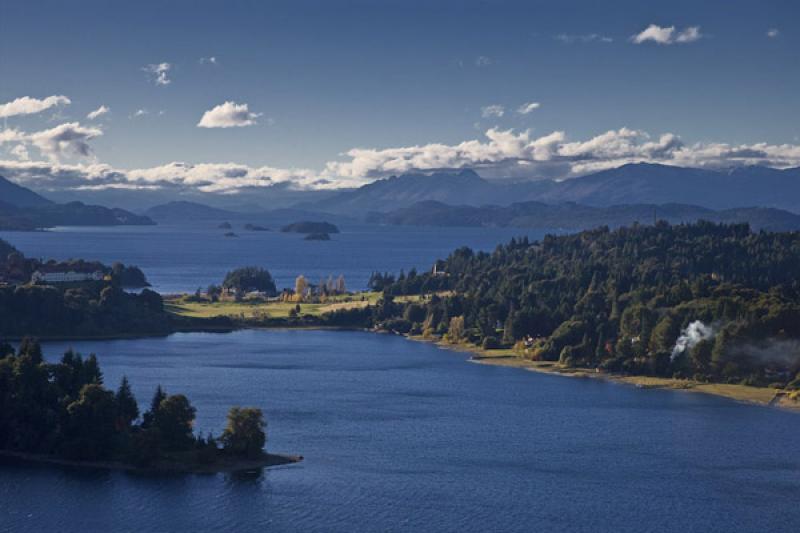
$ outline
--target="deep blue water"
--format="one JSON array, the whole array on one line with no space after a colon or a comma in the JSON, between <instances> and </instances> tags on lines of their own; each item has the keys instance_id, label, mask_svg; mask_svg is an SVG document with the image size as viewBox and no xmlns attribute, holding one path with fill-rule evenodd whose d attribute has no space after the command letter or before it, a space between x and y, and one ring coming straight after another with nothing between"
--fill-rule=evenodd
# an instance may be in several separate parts
<instances>
[{"instance_id":1,"label":"deep blue water","mask_svg":"<svg viewBox=\"0 0 800 533\"><path fill-rule=\"evenodd\" d=\"M169 338L72 343L79 351L98 353L108 385L115 387L123 373L130 377L141 404L146 402L158 382L170 391L186 393L198 409L197 430L220 432L228 405L239 404L263 407L269 420L269 450L305 455L305 462L251 476L214 475L149 477L122 473L39 466L0 465L0 531L233 531L364 531L494 531L669 532L796 531L800 518L800 415L699 394L641 389L594 380L566 378L467 363L465 355L392 336L351 332L301 331L243 331L227 334L175 334ZM64 343L46 344L47 357L54 358L68 346Z\"/></svg>"},{"instance_id":2,"label":"deep blue water","mask_svg":"<svg viewBox=\"0 0 800 533\"><path fill-rule=\"evenodd\" d=\"M236 225L237 238L224 237L225 230L217 229L216 223L204 222L191 226L98 227L73 227L44 232L0 232L0 238L8 241L29 257L62 260L72 258L103 261L108 264L119 261L141 267L156 291L164 293L190 292L213 283L221 283L227 271L240 266L255 265L267 268L276 280L278 287L293 287L295 278L302 273L315 284L320 279L343 274L350 289L360 290L365 288L372 271L397 273L402 269L416 268L420 271L430 269L436 259L444 258L459 246L469 246L474 249L491 251L499 244L524 234L526 230L515 228L455 228L342 226L342 233L333 235L331 241L305 241L302 235L277 232L247 232ZM543 232L527 232L532 240L540 238Z\"/></svg>"}]
</instances>

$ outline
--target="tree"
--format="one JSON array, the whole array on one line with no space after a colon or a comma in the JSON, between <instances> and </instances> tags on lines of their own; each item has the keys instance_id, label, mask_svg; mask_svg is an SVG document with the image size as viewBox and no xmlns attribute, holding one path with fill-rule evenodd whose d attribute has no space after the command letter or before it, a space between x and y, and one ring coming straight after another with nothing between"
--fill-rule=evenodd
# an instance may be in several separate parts
<instances>
[{"instance_id":1,"label":"tree","mask_svg":"<svg viewBox=\"0 0 800 533\"><path fill-rule=\"evenodd\" d=\"M156 416L164 399L167 397L166 393L159 383L151 400L150 407L148 411L144 413L142 426L145 428L150 427L155 423Z\"/></svg>"},{"instance_id":2,"label":"tree","mask_svg":"<svg viewBox=\"0 0 800 533\"><path fill-rule=\"evenodd\" d=\"M160 403L155 416L154 425L160 432L164 448L168 450L184 450L190 448L193 442L192 429L195 417L196 411L185 395L169 395Z\"/></svg>"},{"instance_id":3,"label":"tree","mask_svg":"<svg viewBox=\"0 0 800 533\"><path fill-rule=\"evenodd\" d=\"M295 284L295 294L298 301L302 301L305 296L306 291L309 285L305 277L302 274L296 277Z\"/></svg>"},{"instance_id":4,"label":"tree","mask_svg":"<svg viewBox=\"0 0 800 533\"><path fill-rule=\"evenodd\" d=\"M21 342L18 352L20 356L29 356L36 365L43 361L43 356L41 346L37 339L30 337L24 337Z\"/></svg>"},{"instance_id":5,"label":"tree","mask_svg":"<svg viewBox=\"0 0 800 533\"><path fill-rule=\"evenodd\" d=\"M336 292L339 294L343 294L347 292L346 288L345 279L343 275L341 275L337 278L336 283Z\"/></svg>"},{"instance_id":6,"label":"tree","mask_svg":"<svg viewBox=\"0 0 800 533\"><path fill-rule=\"evenodd\" d=\"M237 456L256 457L262 453L266 440L266 435L265 431L267 424L260 409L251 408L232 407L229 412L227 419L227 424L221 438L225 452Z\"/></svg>"},{"instance_id":7,"label":"tree","mask_svg":"<svg viewBox=\"0 0 800 533\"><path fill-rule=\"evenodd\" d=\"M275 296L277 292L274 280L269 272L262 268L253 266L235 269L227 274L223 283L224 289L235 290L238 292L248 292L257 291L266 293L270 296Z\"/></svg>"},{"instance_id":8,"label":"tree","mask_svg":"<svg viewBox=\"0 0 800 533\"><path fill-rule=\"evenodd\" d=\"M129 429L131 425L139 416L139 411L137 403L132 393L127 377L124 375L115 396L117 412L117 419L118 429Z\"/></svg>"},{"instance_id":9,"label":"tree","mask_svg":"<svg viewBox=\"0 0 800 533\"><path fill-rule=\"evenodd\" d=\"M463 341L465 333L464 322L464 315L460 316L454 317L450 319L449 326L447 333L447 337L450 342L455 344Z\"/></svg>"},{"instance_id":10,"label":"tree","mask_svg":"<svg viewBox=\"0 0 800 533\"><path fill-rule=\"evenodd\" d=\"M112 441L115 431L116 408L114 394L110 391L106 390L99 384L87 384L81 390L79 399L67 406L68 419L65 438L62 449L67 456L82 459L95 459L109 456L113 450Z\"/></svg>"}]
</instances>

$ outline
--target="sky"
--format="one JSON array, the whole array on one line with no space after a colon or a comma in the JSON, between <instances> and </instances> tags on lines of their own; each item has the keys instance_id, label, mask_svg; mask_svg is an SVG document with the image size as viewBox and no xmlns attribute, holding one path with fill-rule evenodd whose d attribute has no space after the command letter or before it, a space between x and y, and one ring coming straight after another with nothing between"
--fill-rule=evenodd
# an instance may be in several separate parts
<instances>
[{"instance_id":1,"label":"sky","mask_svg":"<svg viewBox=\"0 0 800 533\"><path fill-rule=\"evenodd\" d=\"M147 189L189 189L218 194L238 194L279 184L302 190L350 187L409 171L470 167L489 178L564 179L634 161L717 168L759 163L781 168L800 166L800 2L760 0L656 1L413 1L110 1L0 0L0 175L40 190Z\"/></svg>"}]
</instances>

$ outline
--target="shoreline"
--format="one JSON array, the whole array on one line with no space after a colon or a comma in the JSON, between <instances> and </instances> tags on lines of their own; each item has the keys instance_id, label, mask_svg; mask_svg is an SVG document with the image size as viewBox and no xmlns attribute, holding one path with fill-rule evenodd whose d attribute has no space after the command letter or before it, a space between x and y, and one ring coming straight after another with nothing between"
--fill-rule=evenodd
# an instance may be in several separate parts
<instances>
[{"instance_id":1,"label":"shoreline","mask_svg":"<svg viewBox=\"0 0 800 533\"><path fill-rule=\"evenodd\" d=\"M431 343L442 349L473 354L467 361L476 364L514 368L545 374L569 378L598 379L644 389L662 389L704 394L725 398L746 404L777 408L789 412L800 413L800 401L791 400L786 390L735 384L718 383L640 375L631 375L603 372L587 368L574 368L564 367L554 361L530 361L508 349L486 350L479 347L465 344L450 344L438 339L428 339L418 336L405 336L410 340Z\"/></svg>"},{"instance_id":2,"label":"shoreline","mask_svg":"<svg viewBox=\"0 0 800 533\"><path fill-rule=\"evenodd\" d=\"M150 474L211 474L239 472L299 463L303 460L303 456L265 453L262 457L249 459L221 458L216 463L207 465L197 464L192 465L164 460L154 466L140 467L114 460L98 461L86 461L65 459L50 455L4 450L0 450L0 459L14 459L31 463L92 469L113 470L133 473Z\"/></svg>"},{"instance_id":3,"label":"shoreline","mask_svg":"<svg viewBox=\"0 0 800 533\"><path fill-rule=\"evenodd\" d=\"M340 326L328 326L309 324L293 324L285 322L281 324L235 324L228 326L205 325L176 327L170 333L84 336L68 336L37 337L43 342L67 341L130 340L144 338L162 338L177 333L228 333L245 330L310 330L333 331L363 331L399 335L409 340L435 344L439 348L473 354L467 361L473 363L509 367L564 377L603 379L607 381L643 388L669 389L688 392L708 394L746 403L768 407L776 407L787 411L800 412L800 401L791 399L785 390L734 384L718 383L641 375L630 375L602 372L587 368L570 368L560 366L558 362L546 361L539 362L526 359L509 349L485 350L478 346L463 343L454 345L437 338L426 338L387 331ZM21 340L10 336L9 340L16 341Z\"/></svg>"}]
</instances>

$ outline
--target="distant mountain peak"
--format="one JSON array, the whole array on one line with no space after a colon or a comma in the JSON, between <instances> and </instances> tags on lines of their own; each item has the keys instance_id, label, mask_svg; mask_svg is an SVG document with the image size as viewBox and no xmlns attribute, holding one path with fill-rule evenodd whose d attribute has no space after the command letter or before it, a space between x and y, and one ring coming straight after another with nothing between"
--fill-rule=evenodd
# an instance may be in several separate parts
<instances>
[{"instance_id":1,"label":"distant mountain peak","mask_svg":"<svg viewBox=\"0 0 800 533\"><path fill-rule=\"evenodd\" d=\"M1 176L0 177L0 200L5 203L18 207L36 207L50 205L54 203L49 200L29 189L19 185Z\"/></svg>"}]
</instances>

